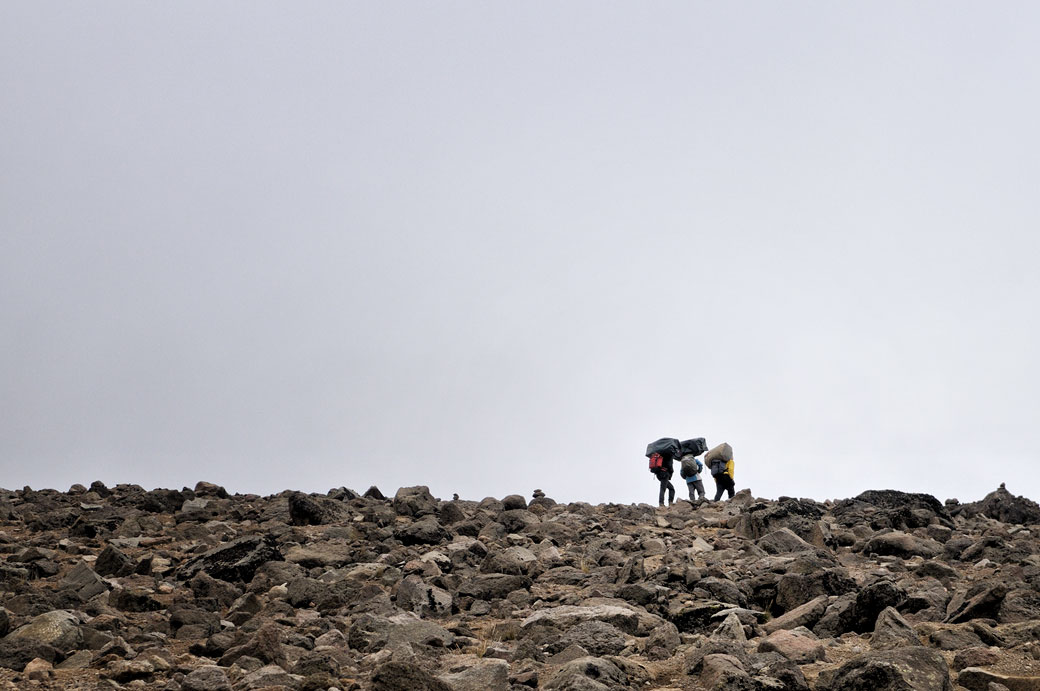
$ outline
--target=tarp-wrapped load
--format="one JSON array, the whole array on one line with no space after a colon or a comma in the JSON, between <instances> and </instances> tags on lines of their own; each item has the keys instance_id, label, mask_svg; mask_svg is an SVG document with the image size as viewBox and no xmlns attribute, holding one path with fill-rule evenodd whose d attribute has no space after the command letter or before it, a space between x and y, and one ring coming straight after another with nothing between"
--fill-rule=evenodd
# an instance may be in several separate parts
<instances>
[{"instance_id":1,"label":"tarp-wrapped load","mask_svg":"<svg viewBox=\"0 0 1040 691\"><path fill-rule=\"evenodd\" d=\"M674 438L661 438L649 444L646 450L646 456L649 457L655 453L659 454L665 458L680 459L681 453L680 442Z\"/></svg>"},{"instance_id":2,"label":"tarp-wrapped load","mask_svg":"<svg viewBox=\"0 0 1040 691\"><path fill-rule=\"evenodd\" d=\"M704 438L694 438L680 442L681 455L684 456L689 454L690 455L698 456L706 452L707 448L706 442Z\"/></svg>"},{"instance_id":3,"label":"tarp-wrapped load","mask_svg":"<svg viewBox=\"0 0 1040 691\"><path fill-rule=\"evenodd\" d=\"M727 461L732 460L733 456L732 448L729 444L725 442L714 447L705 455L704 461L707 465L716 460Z\"/></svg>"}]
</instances>

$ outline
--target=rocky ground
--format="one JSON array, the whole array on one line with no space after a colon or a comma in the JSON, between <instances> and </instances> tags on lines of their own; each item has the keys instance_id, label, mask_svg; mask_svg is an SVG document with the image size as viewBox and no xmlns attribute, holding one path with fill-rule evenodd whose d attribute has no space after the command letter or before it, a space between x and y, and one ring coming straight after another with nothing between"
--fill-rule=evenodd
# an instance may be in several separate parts
<instances>
[{"instance_id":1,"label":"rocky ground","mask_svg":"<svg viewBox=\"0 0 1040 691\"><path fill-rule=\"evenodd\" d=\"M424 487L404 488L388 499L373 487L363 496L343 488L325 494L229 495L222 487L202 482L193 489L147 491L131 484L108 488L98 482L61 491L0 491L0 688L143 688L175 691L316 690L486 691L639 689L730 690L1040 689L1040 506L1000 488L977 504L885 490L827 504L805 499L756 500L745 490L729 502L656 506L559 504L546 497L439 501Z\"/></svg>"}]
</instances>

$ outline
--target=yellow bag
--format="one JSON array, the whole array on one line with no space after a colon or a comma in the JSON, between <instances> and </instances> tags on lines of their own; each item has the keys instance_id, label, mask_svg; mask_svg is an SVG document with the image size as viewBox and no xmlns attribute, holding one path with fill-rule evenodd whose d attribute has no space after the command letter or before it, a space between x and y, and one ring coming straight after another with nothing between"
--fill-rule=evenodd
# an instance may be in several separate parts
<instances>
[{"instance_id":1,"label":"yellow bag","mask_svg":"<svg viewBox=\"0 0 1040 691\"><path fill-rule=\"evenodd\" d=\"M734 473L734 462L732 458L727 461L726 466L725 473L732 479L730 480L735 480Z\"/></svg>"}]
</instances>

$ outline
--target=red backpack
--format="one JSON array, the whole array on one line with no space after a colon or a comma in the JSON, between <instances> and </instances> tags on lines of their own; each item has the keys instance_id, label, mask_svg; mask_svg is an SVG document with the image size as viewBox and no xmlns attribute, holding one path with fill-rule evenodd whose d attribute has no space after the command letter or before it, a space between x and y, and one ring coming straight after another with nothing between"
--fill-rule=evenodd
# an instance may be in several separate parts
<instances>
[{"instance_id":1,"label":"red backpack","mask_svg":"<svg viewBox=\"0 0 1040 691\"><path fill-rule=\"evenodd\" d=\"M663 468L664 464L664 459L662 455L658 453L653 453L649 458L649 468L651 472L655 472Z\"/></svg>"}]
</instances>

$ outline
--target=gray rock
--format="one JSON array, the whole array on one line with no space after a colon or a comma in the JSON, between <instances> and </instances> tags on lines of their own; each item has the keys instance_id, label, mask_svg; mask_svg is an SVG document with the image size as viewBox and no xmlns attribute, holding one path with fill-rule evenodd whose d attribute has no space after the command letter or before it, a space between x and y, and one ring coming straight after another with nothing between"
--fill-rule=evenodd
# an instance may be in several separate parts
<instances>
[{"instance_id":1,"label":"gray rock","mask_svg":"<svg viewBox=\"0 0 1040 691\"><path fill-rule=\"evenodd\" d=\"M536 611L521 622L521 628L525 629L530 627L547 625L565 629L583 622L592 621L601 621L611 624L622 631L631 635L635 635L639 627L639 617L635 612L627 608L609 605L581 606L564 605Z\"/></svg>"},{"instance_id":2,"label":"gray rock","mask_svg":"<svg viewBox=\"0 0 1040 691\"><path fill-rule=\"evenodd\" d=\"M810 539L817 521L824 515L823 506L810 500L782 497L775 502L758 502L745 507L737 520L736 530L742 535L755 540L786 527L803 539Z\"/></svg>"},{"instance_id":3,"label":"gray rock","mask_svg":"<svg viewBox=\"0 0 1040 691\"><path fill-rule=\"evenodd\" d=\"M629 689L628 679L626 674L614 663L605 659L590 656L577 659L567 663L555 673L544 688L550 691L593 691Z\"/></svg>"},{"instance_id":4,"label":"gray rock","mask_svg":"<svg viewBox=\"0 0 1040 691\"><path fill-rule=\"evenodd\" d=\"M264 689L270 687L282 687L295 688L301 678L290 674L277 665L268 665L249 673L235 684L236 691L251 691L255 689Z\"/></svg>"},{"instance_id":5,"label":"gray rock","mask_svg":"<svg viewBox=\"0 0 1040 691\"><path fill-rule=\"evenodd\" d=\"M875 553L881 555L894 555L905 559L915 556L919 556L929 559L934 558L942 552L944 546L933 540L897 531L876 535L869 540L863 550L868 553Z\"/></svg>"},{"instance_id":6,"label":"gray rock","mask_svg":"<svg viewBox=\"0 0 1040 691\"><path fill-rule=\"evenodd\" d=\"M930 632L928 635L929 644L941 650L949 651L972 647L977 647L983 645L981 638L972 630L958 627L951 629L942 629Z\"/></svg>"},{"instance_id":7,"label":"gray rock","mask_svg":"<svg viewBox=\"0 0 1040 691\"><path fill-rule=\"evenodd\" d=\"M99 576L125 576L133 573L135 565L133 560L110 544L104 548L97 558L94 565L94 569Z\"/></svg>"},{"instance_id":8,"label":"gray rock","mask_svg":"<svg viewBox=\"0 0 1040 691\"><path fill-rule=\"evenodd\" d=\"M372 691L455 691L449 684L437 678L417 663L390 661L377 668L372 674L370 687Z\"/></svg>"},{"instance_id":9,"label":"gray rock","mask_svg":"<svg viewBox=\"0 0 1040 691\"><path fill-rule=\"evenodd\" d=\"M426 614L443 615L451 613L453 603L453 599L450 593L440 588L426 584L418 575L408 575L398 586L395 597L397 606L404 610L416 613L421 616Z\"/></svg>"},{"instance_id":10,"label":"gray rock","mask_svg":"<svg viewBox=\"0 0 1040 691\"><path fill-rule=\"evenodd\" d=\"M852 630L861 633L873 630L878 617L884 609L890 607L897 608L906 600L906 593L901 587L888 580L880 580L863 587L857 592L852 626Z\"/></svg>"},{"instance_id":11,"label":"gray rock","mask_svg":"<svg viewBox=\"0 0 1040 691\"><path fill-rule=\"evenodd\" d=\"M871 650L883 650L911 646L922 645L912 626L903 618L894 607L886 607L877 618L870 641Z\"/></svg>"},{"instance_id":12,"label":"gray rock","mask_svg":"<svg viewBox=\"0 0 1040 691\"><path fill-rule=\"evenodd\" d=\"M426 486L400 487L393 500L393 508L398 515L416 518L422 516L433 515L437 514L438 504Z\"/></svg>"},{"instance_id":13,"label":"gray rock","mask_svg":"<svg viewBox=\"0 0 1040 691\"><path fill-rule=\"evenodd\" d=\"M502 505L504 510L526 510L528 507L527 503L524 497L520 495L508 495L502 499Z\"/></svg>"},{"instance_id":14,"label":"gray rock","mask_svg":"<svg viewBox=\"0 0 1040 691\"><path fill-rule=\"evenodd\" d=\"M1040 688L1040 676L1006 675L975 667L969 667L962 670L957 678L958 685L972 691L991 691L995 688L1003 688L1012 691L1035 691Z\"/></svg>"},{"instance_id":15,"label":"gray rock","mask_svg":"<svg viewBox=\"0 0 1040 691\"><path fill-rule=\"evenodd\" d=\"M765 623L762 628L768 633L782 629L791 629L801 626L812 629L824 615L830 600L829 595L821 595Z\"/></svg>"},{"instance_id":16,"label":"gray rock","mask_svg":"<svg viewBox=\"0 0 1040 691\"><path fill-rule=\"evenodd\" d=\"M346 513L342 503L327 497L308 495L298 492L293 492L288 495L288 504L290 523L297 526L330 524L342 519Z\"/></svg>"},{"instance_id":17,"label":"gray rock","mask_svg":"<svg viewBox=\"0 0 1040 691\"><path fill-rule=\"evenodd\" d=\"M111 606L123 612L140 613L160 610L164 608L160 602L153 598L149 592L139 588L116 588L110 592L108 601Z\"/></svg>"},{"instance_id":18,"label":"gray rock","mask_svg":"<svg viewBox=\"0 0 1040 691\"><path fill-rule=\"evenodd\" d=\"M561 649L573 644L580 646L593 656L615 655L622 651L626 644L626 635L616 627L603 621L593 620L582 622L568 629L556 644L555 649Z\"/></svg>"},{"instance_id":19,"label":"gray rock","mask_svg":"<svg viewBox=\"0 0 1040 691\"><path fill-rule=\"evenodd\" d=\"M809 664L825 658L825 647L819 640L790 630L783 629L772 632L758 644L758 652L777 652L787 659L797 664Z\"/></svg>"},{"instance_id":20,"label":"gray rock","mask_svg":"<svg viewBox=\"0 0 1040 691\"><path fill-rule=\"evenodd\" d=\"M496 522L503 526L504 530L508 533L526 534L542 522L532 511L521 509L514 509L512 510L505 510L498 514Z\"/></svg>"},{"instance_id":21,"label":"gray rock","mask_svg":"<svg viewBox=\"0 0 1040 691\"><path fill-rule=\"evenodd\" d=\"M365 653L378 652L384 648L403 649L410 652L427 648L447 648L455 643L455 636L443 628L431 622L418 619L410 614L400 614L389 617L367 614L363 614L354 618L347 636L350 647Z\"/></svg>"},{"instance_id":22,"label":"gray rock","mask_svg":"<svg viewBox=\"0 0 1040 691\"><path fill-rule=\"evenodd\" d=\"M787 572L777 581L775 605L784 611L789 611L822 595L840 595L857 590L857 585L844 568L814 568L810 567L804 572Z\"/></svg>"},{"instance_id":23,"label":"gray rock","mask_svg":"<svg viewBox=\"0 0 1040 691\"><path fill-rule=\"evenodd\" d=\"M999 649L979 646L962 649L958 651L954 657L953 668L957 670L962 670L969 667L978 667L994 665L1000 662L1001 656Z\"/></svg>"},{"instance_id":24,"label":"gray rock","mask_svg":"<svg viewBox=\"0 0 1040 691\"><path fill-rule=\"evenodd\" d=\"M1040 505L1029 499L1020 496L1015 497L1005 487L1003 482L998 489L986 495L983 500L971 506L976 512L1007 524L1031 525L1040 523Z\"/></svg>"},{"instance_id":25,"label":"gray rock","mask_svg":"<svg viewBox=\"0 0 1040 691\"><path fill-rule=\"evenodd\" d=\"M215 665L205 665L193 670L184 676L180 687L181 691L231 691L232 687L228 679L225 669Z\"/></svg>"},{"instance_id":26,"label":"gray rock","mask_svg":"<svg viewBox=\"0 0 1040 691\"><path fill-rule=\"evenodd\" d=\"M503 660L485 660L463 671L442 676L441 679L455 691L509 691L509 664Z\"/></svg>"},{"instance_id":27,"label":"gray rock","mask_svg":"<svg viewBox=\"0 0 1040 691\"><path fill-rule=\"evenodd\" d=\"M833 691L901 691L909 689L916 691L954 691L948 667L941 654L937 651L922 647L909 647L883 651L871 652L848 661L840 667L827 687Z\"/></svg>"},{"instance_id":28,"label":"gray rock","mask_svg":"<svg viewBox=\"0 0 1040 691\"><path fill-rule=\"evenodd\" d=\"M16 629L8 634L6 639L12 641L23 641L35 644L45 644L62 651L74 650L82 641L82 634L78 617L70 612L57 610L36 616L28 623Z\"/></svg>"},{"instance_id":29,"label":"gray rock","mask_svg":"<svg viewBox=\"0 0 1040 691\"><path fill-rule=\"evenodd\" d=\"M75 592L78 597L84 601L89 600L93 597L109 590L109 585L92 569L86 563L81 561L67 573L61 582L61 587L70 591Z\"/></svg>"},{"instance_id":30,"label":"gray rock","mask_svg":"<svg viewBox=\"0 0 1040 691\"><path fill-rule=\"evenodd\" d=\"M699 675L699 680L703 688L725 691L746 688L754 688L749 675L738 657L731 655L719 653L712 653L704 656L695 670Z\"/></svg>"},{"instance_id":31,"label":"gray rock","mask_svg":"<svg viewBox=\"0 0 1040 691\"><path fill-rule=\"evenodd\" d=\"M946 622L951 623L961 623L977 618L990 618L996 616L1005 597L1010 589L1003 583L989 583L982 586L981 591L969 598L964 600L950 612ZM955 603L951 601L950 605L954 607Z\"/></svg>"},{"instance_id":32,"label":"gray rock","mask_svg":"<svg viewBox=\"0 0 1040 691\"><path fill-rule=\"evenodd\" d=\"M451 535L434 517L430 516L394 531L394 536L405 545L439 544L450 540Z\"/></svg>"},{"instance_id":33,"label":"gray rock","mask_svg":"<svg viewBox=\"0 0 1040 691\"><path fill-rule=\"evenodd\" d=\"M463 580L460 584L457 592L461 596L467 596L482 600L489 600L505 598L512 591L531 588L532 580L525 576L498 574L479 574Z\"/></svg>"},{"instance_id":34,"label":"gray rock","mask_svg":"<svg viewBox=\"0 0 1040 691\"><path fill-rule=\"evenodd\" d=\"M242 595L242 590L229 582L214 578L204 571L200 571L190 580L188 584L197 601L202 601L213 604L222 609L227 608Z\"/></svg>"},{"instance_id":35,"label":"gray rock","mask_svg":"<svg viewBox=\"0 0 1040 691\"><path fill-rule=\"evenodd\" d=\"M189 580L200 571L204 571L213 577L230 582L249 582L262 565L271 561L282 561L283 557L271 538L258 536L246 536L221 545L189 560L177 571L178 579Z\"/></svg>"},{"instance_id":36,"label":"gray rock","mask_svg":"<svg viewBox=\"0 0 1040 691\"><path fill-rule=\"evenodd\" d=\"M785 527L768 534L759 539L756 544L765 551L770 554L778 554L811 550L815 547L810 544L793 532L790 528Z\"/></svg>"},{"instance_id":37,"label":"gray rock","mask_svg":"<svg viewBox=\"0 0 1040 691\"><path fill-rule=\"evenodd\" d=\"M747 642L747 638L742 624L737 614L732 612L727 615L723 621L711 634L711 639L718 640L733 641L741 644Z\"/></svg>"},{"instance_id":38,"label":"gray rock","mask_svg":"<svg viewBox=\"0 0 1040 691\"><path fill-rule=\"evenodd\" d=\"M498 573L518 575L529 575L537 562L536 556L527 548L518 546L503 549L490 551L480 566L480 571L484 573Z\"/></svg>"}]
</instances>

